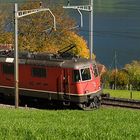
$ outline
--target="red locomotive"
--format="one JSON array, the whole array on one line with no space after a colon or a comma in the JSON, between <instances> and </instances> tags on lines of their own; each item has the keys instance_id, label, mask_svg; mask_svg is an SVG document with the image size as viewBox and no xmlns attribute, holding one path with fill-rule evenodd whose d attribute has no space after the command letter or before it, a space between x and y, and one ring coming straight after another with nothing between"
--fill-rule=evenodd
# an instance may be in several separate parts
<instances>
[{"instance_id":1,"label":"red locomotive","mask_svg":"<svg viewBox=\"0 0 140 140\"><path fill-rule=\"evenodd\" d=\"M100 79L95 61L79 58L72 58L70 59L54 55L50 55L43 53L32 54L25 52L19 54L19 92L20 96L32 97L43 98L47 101L54 101L52 102L58 101L68 105L75 104L79 106L83 109L96 107L97 109L100 105L100 97L102 92L100 83ZM14 96L14 60L13 53L9 53L6 55L1 54L0 59L0 93L6 95L6 94Z\"/></svg>"}]
</instances>

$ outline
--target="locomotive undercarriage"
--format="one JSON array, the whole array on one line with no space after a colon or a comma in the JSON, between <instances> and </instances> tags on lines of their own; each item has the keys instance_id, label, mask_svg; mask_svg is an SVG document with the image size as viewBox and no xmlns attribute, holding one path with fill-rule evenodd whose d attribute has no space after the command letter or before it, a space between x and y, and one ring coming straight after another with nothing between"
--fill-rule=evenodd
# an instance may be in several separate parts
<instances>
[{"instance_id":1,"label":"locomotive undercarriage","mask_svg":"<svg viewBox=\"0 0 140 140\"><path fill-rule=\"evenodd\" d=\"M51 92L39 91L31 89L21 89L19 90L20 96L21 97L19 98L26 97L26 99L30 98L34 98L38 100L41 99L45 99L46 101L46 105L49 101L52 105L53 104L57 103L56 104L60 102L61 103L65 106L77 105L79 107L84 110L89 110L99 108L101 104L101 95L102 91L101 90L95 93L94 93L87 95L79 96L75 94L67 94L56 92ZM14 96L14 88L12 87L0 87L0 94L5 95L10 97Z\"/></svg>"},{"instance_id":2,"label":"locomotive undercarriage","mask_svg":"<svg viewBox=\"0 0 140 140\"><path fill-rule=\"evenodd\" d=\"M80 103L79 106L81 109L86 110L98 109L99 108L101 104L101 100L100 97L96 96L93 98L94 99L87 101L89 102Z\"/></svg>"}]
</instances>

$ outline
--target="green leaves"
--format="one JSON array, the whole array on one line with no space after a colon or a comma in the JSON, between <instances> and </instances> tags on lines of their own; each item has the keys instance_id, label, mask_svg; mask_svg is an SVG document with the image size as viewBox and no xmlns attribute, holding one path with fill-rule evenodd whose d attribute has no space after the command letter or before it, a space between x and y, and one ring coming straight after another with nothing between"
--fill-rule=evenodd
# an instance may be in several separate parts
<instances>
[{"instance_id":1,"label":"green leaves","mask_svg":"<svg viewBox=\"0 0 140 140\"><path fill-rule=\"evenodd\" d=\"M130 87L131 84L132 88L132 89L136 90L140 90L140 62L138 61L132 61L130 64L126 64L124 68L116 71L116 70L107 71L102 77L102 79L103 79L107 80L104 82L109 83L109 84L112 88L115 83L116 81L116 85L118 89L125 89Z\"/></svg>"},{"instance_id":2,"label":"green leaves","mask_svg":"<svg viewBox=\"0 0 140 140\"><path fill-rule=\"evenodd\" d=\"M132 61L131 63L126 65L125 68L127 71L129 75L130 83L132 84L133 88L133 89L140 90L140 62L138 61Z\"/></svg>"}]
</instances>

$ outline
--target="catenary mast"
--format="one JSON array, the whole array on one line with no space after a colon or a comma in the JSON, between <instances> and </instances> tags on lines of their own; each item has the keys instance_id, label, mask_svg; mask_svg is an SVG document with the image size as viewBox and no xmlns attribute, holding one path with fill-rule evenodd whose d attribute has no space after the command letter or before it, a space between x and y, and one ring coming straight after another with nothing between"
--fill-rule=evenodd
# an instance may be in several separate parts
<instances>
[{"instance_id":1,"label":"catenary mast","mask_svg":"<svg viewBox=\"0 0 140 140\"><path fill-rule=\"evenodd\" d=\"M80 15L81 19L81 23L80 27L83 27L83 15L81 11L85 11L90 12L90 59L92 59L93 49L93 0L90 0L90 4L89 5L85 5L73 6L70 4L70 0L68 0L67 5L68 6L63 6L63 8L68 9L74 9L78 11Z\"/></svg>"},{"instance_id":2,"label":"catenary mast","mask_svg":"<svg viewBox=\"0 0 140 140\"><path fill-rule=\"evenodd\" d=\"M18 11L18 5L19 4L15 3L15 12L14 10L15 15L14 19L15 31L15 40L14 44L15 42L14 49L14 75L15 91L15 108L18 108L19 104L19 73L18 58L18 19L32 14L39 13L37 12L49 11L49 12L53 18L54 25L53 27L55 31L56 29L56 19L54 15L50 9L48 8L42 8L42 4L40 1L40 7L39 9L35 9L27 10Z\"/></svg>"}]
</instances>

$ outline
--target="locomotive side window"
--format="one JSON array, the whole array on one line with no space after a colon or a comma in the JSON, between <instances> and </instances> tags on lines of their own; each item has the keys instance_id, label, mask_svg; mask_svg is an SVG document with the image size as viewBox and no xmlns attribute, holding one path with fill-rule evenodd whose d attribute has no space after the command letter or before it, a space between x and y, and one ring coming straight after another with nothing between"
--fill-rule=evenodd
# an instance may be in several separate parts
<instances>
[{"instance_id":1,"label":"locomotive side window","mask_svg":"<svg viewBox=\"0 0 140 140\"><path fill-rule=\"evenodd\" d=\"M35 77L40 77L41 78L46 77L46 68L32 68L32 76Z\"/></svg>"},{"instance_id":2,"label":"locomotive side window","mask_svg":"<svg viewBox=\"0 0 140 140\"><path fill-rule=\"evenodd\" d=\"M94 76L97 77L98 77L99 73L98 72L97 66L95 65L93 65Z\"/></svg>"},{"instance_id":3,"label":"locomotive side window","mask_svg":"<svg viewBox=\"0 0 140 140\"><path fill-rule=\"evenodd\" d=\"M74 70L73 73L74 73L73 76L73 80L74 82L78 82L82 79L80 79L80 75L79 70Z\"/></svg>"},{"instance_id":4,"label":"locomotive side window","mask_svg":"<svg viewBox=\"0 0 140 140\"><path fill-rule=\"evenodd\" d=\"M9 64L5 63L2 65L2 69L3 73L8 74L14 74L14 65L13 64Z\"/></svg>"},{"instance_id":5,"label":"locomotive side window","mask_svg":"<svg viewBox=\"0 0 140 140\"><path fill-rule=\"evenodd\" d=\"M90 69L88 68L84 68L86 69L81 69L82 82L83 81L92 79L91 78Z\"/></svg>"}]
</instances>

